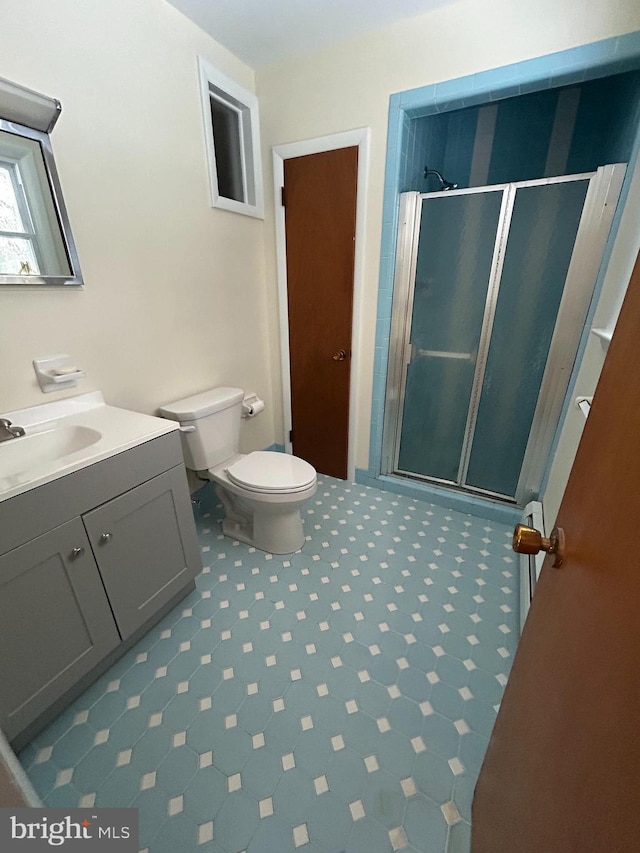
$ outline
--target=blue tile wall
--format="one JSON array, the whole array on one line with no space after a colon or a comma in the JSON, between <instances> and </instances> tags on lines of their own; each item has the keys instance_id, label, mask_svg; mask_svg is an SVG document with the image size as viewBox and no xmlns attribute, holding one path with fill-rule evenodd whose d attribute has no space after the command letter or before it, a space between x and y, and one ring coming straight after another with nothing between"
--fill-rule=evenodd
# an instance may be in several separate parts
<instances>
[{"instance_id":1,"label":"blue tile wall","mask_svg":"<svg viewBox=\"0 0 640 853\"><path fill-rule=\"evenodd\" d=\"M528 180L543 177L549 144L554 121L557 102L557 91L544 91L521 97L509 99L499 104L489 174L489 184L500 183L516 180Z\"/></svg>"},{"instance_id":2,"label":"blue tile wall","mask_svg":"<svg viewBox=\"0 0 640 853\"><path fill-rule=\"evenodd\" d=\"M470 172L476 132L478 108L455 111L447 115L447 134L445 138L444 147L443 175L445 179L458 184L460 188L469 186ZM439 120L445 116L437 116Z\"/></svg>"},{"instance_id":3,"label":"blue tile wall","mask_svg":"<svg viewBox=\"0 0 640 853\"><path fill-rule=\"evenodd\" d=\"M640 75L638 71L581 83L581 97L567 165L562 174L591 171L605 163L628 162L637 125L638 102L640 97ZM399 187L400 192L411 190L425 192L439 190L439 183L434 177L424 180L423 173L425 163L442 172L445 177L463 187L471 186L470 173L474 147L479 106L413 119L405 116L403 121L402 156L403 167ZM559 89L546 89L523 96L499 101L488 184L534 179L545 176L545 165L556 111Z\"/></svg>"},{"instance_id":4,"label":"blue tile wall","mask_svg":"<svg viewBox=\"0 0 640 853\"><path fill-rule=\"evenodd\" d=\"M593 170L595 158L595 165L618 162L629 162L636 129L638 125L638 107L640 100L640 73L634 72L627 75L597 80L583 86L574 135L574 143L569 154L568 173L576 173Z\"/></svg>"}]
</instances>

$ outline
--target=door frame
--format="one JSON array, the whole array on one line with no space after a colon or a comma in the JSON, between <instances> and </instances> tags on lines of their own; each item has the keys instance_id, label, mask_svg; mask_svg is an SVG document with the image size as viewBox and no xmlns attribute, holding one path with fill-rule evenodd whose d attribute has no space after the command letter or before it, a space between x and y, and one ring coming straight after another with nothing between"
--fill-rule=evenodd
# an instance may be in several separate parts
<instances>
[{"instance_id":1,"label":"door frame","mask_svg":"<svg viewBox=\"0 0 640 853\"><path fill-rule=\"evenodd\" d=\"M281 202L281 189L284 185L284 160L292 158L350 147L358 147L358 153L356 211L351 352L349 395L350 399L349 416L347 470L349 479L355 479L355 450L358 421L358 402L360 385L361 329L363 314L367 174L369 167L370 128L366 127L279 145L273 147L274 205L281 361L282 397L284 429L284 445L286 453L292 453L292 444L289 437L292 426L287 287L285 209Z\"/></svg>"}]
</instances>

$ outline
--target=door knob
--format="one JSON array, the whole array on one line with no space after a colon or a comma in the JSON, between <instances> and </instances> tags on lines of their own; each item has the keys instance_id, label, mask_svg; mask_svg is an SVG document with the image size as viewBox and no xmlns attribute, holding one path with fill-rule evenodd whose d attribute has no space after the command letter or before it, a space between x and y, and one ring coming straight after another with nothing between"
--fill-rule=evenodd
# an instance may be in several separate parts
<instances>
[{"instance_id":1,"label":"door knob","mask_svg":"<svg viewBox=\"0 0 640 853\"><path fill-rule=\"evenodd\" d=\"M104 532L100 537L101 542L106 543L112 538L112 534L108 532Z\"/></svg>"},{"instance_id":2,"label":"door knob","mask_svg":"<svg viewBox=\"0 0 640 853\"><path fill-rule=\"evenodd\" d=\"M332 359L335 361L343 361L345 360L347 355L345 349L341 349L337 351L332 355Z\"/></svg>"},{"instance_id":3,"label":"door knob","mask_svg":"<svg viewBox=\"0 0 640 853\"><path fill-rule=\"evenodd\" d=\"M77 558L84 554L85 549L82 547L76 547L72 549L71 556L73 558Z\"/></svg>"},{"instance_id":4,"label":"door knob","mask_svg":"<svg viewBox=\"0 0 640 853\"><path fill-rule=\"evenodd\" d=\"M543 537L540 531L522 524L517 524L514 530L512 544L513 550L522 554L538 554L541 550L555 556L553 567L558 569L564 562L565 536L562 528L553 528L549 538Z\"/></svg>"}]
</instances>

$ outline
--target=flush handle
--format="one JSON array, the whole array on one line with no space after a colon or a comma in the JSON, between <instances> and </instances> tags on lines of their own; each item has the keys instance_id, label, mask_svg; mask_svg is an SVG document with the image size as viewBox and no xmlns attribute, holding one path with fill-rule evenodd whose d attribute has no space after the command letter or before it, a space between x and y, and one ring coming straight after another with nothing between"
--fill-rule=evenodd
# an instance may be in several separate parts
<instances>
[{"instance_id":1,"label":"flush handle","mask_svg":"<svg viewBox=\"0 0 640 853\"><path fill-rule=\"evenodd\" d=\"M518 553L534 555L544 551L555 556L553 567L558 568L563 564L565 553L565 534L562 528L553 528L549 538L543 537L539 530L518 523L514 530L512 544L513 550Z\"/></svg>"},{"instance_id":2,"label":"flush handle","mask_svg":"<svg viewBox=\"0 0 640 853\"><path fill-rule=\"evenodd\" d=\"M341 349L337 351L332 355L332 359L335 361L343 361L346 359L347 355L345 349Z\"/></svg>"}]
</instances>

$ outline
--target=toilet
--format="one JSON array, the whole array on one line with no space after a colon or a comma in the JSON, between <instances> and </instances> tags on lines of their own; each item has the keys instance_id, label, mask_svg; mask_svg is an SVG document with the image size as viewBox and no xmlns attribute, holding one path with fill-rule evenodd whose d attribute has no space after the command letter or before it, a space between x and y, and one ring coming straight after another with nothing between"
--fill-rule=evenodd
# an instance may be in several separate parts
<instances>
[{"instance_id":1,"label":"toilet","mask_svg":"<svg viewBox=\"0 0 640 853\"><path fill-rule=\"evenodd\" d=\"M291 553L301 548L304 538L300 509L317 490L317 473L310 464L296 456L270 451L256 451L246 454L239 454L240 428L244 393L240 388L218 387L161 407L160 414L164 417L179 421L186 467L215 482L225 513L222 533L264 551L276 554Z\"/></svg>"}]
</instances>

